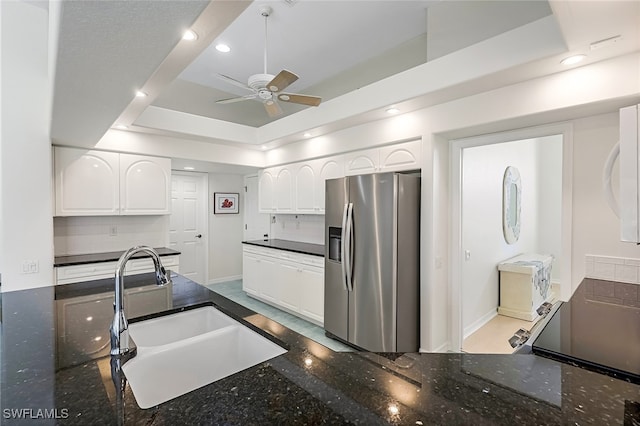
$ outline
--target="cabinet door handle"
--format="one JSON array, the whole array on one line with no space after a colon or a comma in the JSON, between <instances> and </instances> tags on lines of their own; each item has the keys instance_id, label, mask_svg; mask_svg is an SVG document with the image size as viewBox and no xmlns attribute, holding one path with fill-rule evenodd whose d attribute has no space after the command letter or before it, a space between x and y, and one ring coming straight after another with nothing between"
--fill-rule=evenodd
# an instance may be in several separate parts
<instances>
[{"instance_id":1,"label":"cabinet door handle","mask_svg":"<svg viewBox=\"0 0 640 426\"><path fill-rule=\"evenodd\" d=\"M202 235L201 234L197 234L196 236L195 234L195 238L200 238L198 239L202 238Z\"/></svg>"}]
</instances>

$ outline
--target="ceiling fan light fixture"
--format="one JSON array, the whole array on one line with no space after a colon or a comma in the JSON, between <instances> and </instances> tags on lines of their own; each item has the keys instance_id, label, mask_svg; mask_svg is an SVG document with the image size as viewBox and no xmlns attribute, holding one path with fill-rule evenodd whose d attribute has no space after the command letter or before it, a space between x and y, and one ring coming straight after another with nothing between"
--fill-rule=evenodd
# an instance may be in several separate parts
<instances>
[{"instance_id":1,"label":"ceiling fan light fixture","mask_svg":"<svg viewBox=\"0 0 640 426\"><path fill-rule=\"evenodd\" d=\"M182 39L188 41L193 41L197 40L198 36L196 32L190 29L187 29L183 34Z\"/></svg>"},{"instance_id":2,"label":"ceiling fan light fixture","mask_svg":"<svg viewBox=\"0 0 640 426\"><path fill-rule=\"evenodd\" d=\"M222 53L226 53L230 52L231 48L228 45L223 43L220 43L215 46L216 50Z\"/></svg>"}]
</instances>

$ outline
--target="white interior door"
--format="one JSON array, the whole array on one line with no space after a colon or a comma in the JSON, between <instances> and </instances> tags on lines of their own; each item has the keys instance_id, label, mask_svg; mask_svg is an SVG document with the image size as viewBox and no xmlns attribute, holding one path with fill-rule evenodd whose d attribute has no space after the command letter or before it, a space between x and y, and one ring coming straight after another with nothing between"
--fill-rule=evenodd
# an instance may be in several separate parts
<instances>
[{"instance_id":1,"label":"white interior door","mask_svg":"<svg viewBox=\"0 0 640 426\"><path fill-rule=\"evenodd\" d=\"M189 172L174 172L172 174L172 189L171 193L172 205L170 220L170 247L181 252L180 259L180 274L200 284L206 284L208 267L207 256L208 249L207 188L208 182L206 174Z\"/></svg>"},{"instance_id":2,"label":"white interior door","mask_svg":"<svg viewBox=\"0 0 640 426\"><path fill-rule=\"evenodd\" d=\"M270 214L261 213L259 212L258 181L258 176L245 176L245 183L244 208L245 227L243 237L245 241L260 239L263 239L265 234L269 235L270 230L269 223Z\"/></svg>"}]
</instances>

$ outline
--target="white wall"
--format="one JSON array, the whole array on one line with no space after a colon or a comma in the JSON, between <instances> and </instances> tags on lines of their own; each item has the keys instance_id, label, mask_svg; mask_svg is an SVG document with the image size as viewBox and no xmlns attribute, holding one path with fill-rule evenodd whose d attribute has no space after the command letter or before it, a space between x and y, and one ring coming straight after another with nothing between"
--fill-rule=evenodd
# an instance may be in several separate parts
<instances>
[{"instance_id":1,"label":"white wall","mask_svg":"<svg viewBox=\"0 0 640 426\"><path fill-rule=\"evenodd\" d=\"M271 223L271 227L270 237L276 239L281 239L314 244L324 244L324 215L275 215L275 223Z\"/></svg>"},{"instance_id":2,"label":"white wall","mask_svg":"<svg viewBox=\"0 0 640 426\"><path fill-rule=\"evenodd\" d=\"M498 263L522 253L545 253L560 258L561 252L560 236L561 212L562 152L561 137L532 139L466 148L463 152L462 224L463 240L462 249L470 252L470 258L463 263L462 284L462 324L465 337L495 315L498 306L499 280ZM505 241L502 228L503 178L505 170L508 166L516 167L520 173L522 185L521 218L521 233L517 242L509 244ZM555 154L560 160L549 161L548 154ZM555 230L555 234L546 231Z\"/></svg>"},{"instance_id":3,"label":"white wall","mask_svg":"<svg viewBox=\"0 0 640 426\"><path fill-rule=\"evenodd\" d=\"M157 216L100 216L78 217L54 217L54 244L56 256L117 251L124 251L136 245L145 245L153 247L169 247L169 215L159 215Z\"/></svg>"},{"instance_id":4,"label":"white wall","mask_svg":"<svg viewBox=\"0 0 640 426\"><path fill-rule=\"evenodd\" d=\"M624 243L620 241L619 221L605 201L602 185L602 172L608 154L619 138L618 113L612 113L574 120L574 146L573 223L573 242L572 265L573 276L579 279L585 276L585 255L589 254L629 258L640 258L640 247L632 243ZM614 169L614 183L617 179L617 164Z\"/></svg>"},{"instance_id":5,"label":"white wall","mask_svg":"<svg viewBox=\"0 0 640 426\"><path fill-rule=\"evenodd\" d=\"M537 252L542 253L553 254L555 258L552 266L552 282L560 281L560 272L565 262L570 262L570 259L563 259L561 255L562 245L561 237L562 189L562 138L557 135L537 139L537 166L538 188L539 192L538 196L537 213L538 221L536 225L537 237Z\"/></svg>"},{"instance_id":6,"label":"white wall","mask_svg":"<svg viewBox=\"0 0 640 426\"><path fill-rule=\"evenodd\" d=\"M53 285L53 239L51 183L52 170L49 132L51 101L51 86L48 73L48 25L49 15L47 9L27 2L1 1L0 6L0 46L2 69L0 79L0 271L2 277L2 291L6 291ZM37 263L38 273L23 274L24 261Z\"/></svg>"},{"instance_id":7,"label":"white wall","mask_svg":"<svg viewBox=\"0 0 640 426\"><path fill-rule=\"evenodd\" d=\"M239 206L239 214L213 214L213 201L215 192L237 193L241 195L244 190L244 179L242 175L219 174L209 173L209 180L209 283L213 283L240 278L242 274L242 244L244 224L243 215L243 205ZM239 196L239 200L244 199Z\"/></svg>"}]
</instances>

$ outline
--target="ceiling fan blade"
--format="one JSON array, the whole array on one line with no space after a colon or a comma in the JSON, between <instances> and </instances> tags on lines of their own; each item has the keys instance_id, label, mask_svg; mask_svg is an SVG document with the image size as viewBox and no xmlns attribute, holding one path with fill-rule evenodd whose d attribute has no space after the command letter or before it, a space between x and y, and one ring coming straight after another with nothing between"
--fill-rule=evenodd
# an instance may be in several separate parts
<instances>
[{"instance_id":1,"label":"ceiling fan blade","mask_svg":"<svg viewBox=\"0 0 640 426\"><path fill-rule=\"evenodd\" d=\"M266 88L272 92L278 92L283 90L298 79L299 77L295 74L287 70L282 70L268 83Z\"/></svg>"},{"instance_id":2,"label":"ceiling fan blade","mask_svg":"<svg viewBox=\"0 0 640 426\"><path fill-rule=\"evenodd\" d=\"M321 102L322 98L320 97L300 94L286 93L282 93L277 96L279 100L286 102L301 104L311 106L318 106Z\"/></svg>"},{"instance_id":3,"label":"ceiling fan blade","mask_svg":"<svg viewBox=\"0 0 640 426\"><path fill-rule=\"evenodd\" d=\"M254 89L250 87L246 84L227 76L222 74L217 74L217 77L226 82L230 84L234 85L238 87L252 91L256 91Z\"/></svg>"},{"instance_id":4,"label":"ceiling fan blade","mask_svg":"<svg viewBox=\"0 0 640 426\"><path fill-rule=\"evenodd\" d=\"M270 117L276 117L282 114L282 110L278 103L273 100L268 100L263 103L267 112Z\"/></svg>"},{"instance_id":5,"label":"ceiling fan blade","mask_svg":"<svg viewBox=\"0 0 640 426\"><path fill-rule=\"evenodd\" d=\"M214 102L217 104L226 104L238 102L251 99L255 99L257 97L256 93L251 95L247 95L240 97L229 98L216 101Z\"/></svg>"}]
</instances>

